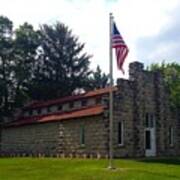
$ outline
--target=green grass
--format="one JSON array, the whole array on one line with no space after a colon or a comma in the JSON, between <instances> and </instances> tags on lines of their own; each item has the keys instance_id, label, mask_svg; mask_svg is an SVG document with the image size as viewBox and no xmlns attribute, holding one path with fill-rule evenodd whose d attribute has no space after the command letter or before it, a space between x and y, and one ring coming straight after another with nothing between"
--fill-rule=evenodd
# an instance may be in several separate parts
<instances>
[{"instance_id":1,"label":"green grass","mask_svg":"<svg viewBox=\"0 0 180 180\"><path fill-rule=\"evenodd\" d=\"M113 170L107 170L108 160L74 159L67 159L45 158L0 158L0 180L72 180L70 179L77 180L118 180L171 180L180 179L180 158L172 159L163 159L127 160L122 159L113 161L117 169Z\"/></svg>"}]
</instances>

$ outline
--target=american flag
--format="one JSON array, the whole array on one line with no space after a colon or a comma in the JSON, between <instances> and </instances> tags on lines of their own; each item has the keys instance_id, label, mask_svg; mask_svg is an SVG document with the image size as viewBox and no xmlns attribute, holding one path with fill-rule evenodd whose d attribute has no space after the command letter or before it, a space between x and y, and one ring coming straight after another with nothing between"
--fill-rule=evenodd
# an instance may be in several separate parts
<instances>
[{"instance_id":1,"label":"american flag","mask_svg":"<svg viewBox=\"0 0 180 180\"><path fill-rule=\"evenodd\" d=\"M127 46L124 41L119 31L118 30L116 25L114 21L113 23L112 32L112 48L115 48L116 56L117 60L117 64L118 68L123 72L124 75L124 71L122 67L125 59L127 56L129 51Z\"/></svg>"}]
</instances>

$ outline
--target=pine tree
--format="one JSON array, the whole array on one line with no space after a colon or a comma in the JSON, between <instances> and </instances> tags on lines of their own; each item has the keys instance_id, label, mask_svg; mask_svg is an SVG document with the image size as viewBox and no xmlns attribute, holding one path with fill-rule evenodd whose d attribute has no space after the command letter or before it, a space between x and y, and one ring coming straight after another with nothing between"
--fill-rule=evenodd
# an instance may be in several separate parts
<instances>
[{"instance_id":1,"label":"pine tree","mask_svg":"<svg viewBox=\"0 0 180 180\"><path fill-rule=\"evenodd\" d=\"M7 116L9 113L11 109L11 104L13 92L12 89L13 84L12 79L12 63L13 57L12 59L13 45L12 35L13 31L13 23L7 17L1 16L0 17L0 112L1 116Z\"/></svg>"},{"instance_id":2,"label":"pine tree","mask_svg":"<svg viewBox=\"0 0 180 180\"><path fill-rule=\"evenodd\" d=\"M104 88L108 86L109 76L102 72L102 70L101 70L99 65L98 65L95 71L94 70L88 80L88 88L86 89L91 89L91 90L95 89Z\"/></svg>"},{"instance_id":3,"label":"pine tree","mask_svg":"<svg viewBox=\"0 0 180 180\"><path fill-rule=\"evenodd\" d=\"M18 107L22 106L24 102L28 99L30 99L28 92L29 85L31 82L33 77L35 64L37 60L38 62L37 55L37 49L40 45L40 41L39 32L34 30L33 26L27 23L25 23L19 27L15 32L14 49L14 54L13 52L14 58L14 70L13 68L14 74L14 85L15 89L14 90L15 96L14 98L15 106Z\"/></svg>"},{"instance_id":4,"label":"pine tree","mask_svg":"<svg viewBox=\"0 0 180 180\"><path fill-rule=\"evenodd\" d=\"M41 26L40 32L41 36L41 44L38 55L39 55L39 61L36 67L35 76L32 85L31 92L33 98L38 99L47 99L65 96L70 95L75 89L79 88L83 88L85 85L86 79L89 75L91 73L89 69L89 64L90 64L89 60L90 56L83 52L84 44L79 43L78 38L72 34L71 30L67 29L69 28L63 24L59 22L52 26L46 25Z\"/></svg>"}]
</instances>

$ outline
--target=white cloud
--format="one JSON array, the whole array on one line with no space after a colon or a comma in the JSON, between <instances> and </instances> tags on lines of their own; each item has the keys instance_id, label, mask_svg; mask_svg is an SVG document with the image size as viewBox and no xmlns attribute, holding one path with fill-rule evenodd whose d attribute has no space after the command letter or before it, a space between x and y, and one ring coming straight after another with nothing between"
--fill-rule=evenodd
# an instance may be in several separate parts
<instances>
[{"instance_id":1,"label":"white cloud","mask_svg":"<svg viewBox=\"0 0 180 180\"><path fill-rule=\"evenodd\" d=\"M80 41L86 43L86 51L90 54L94 54L91 65L94 69L98 63L104 71L108 73L109 53L109 12L113 12L115 17L116 22L119 29L130 49L130 52L125 63L125 68L127 72L128 63L137 59L135 43L139 37L151 36L155 35L160 31L161 27L169 22L170 16L169 12L173 10L177 6L178 0L119 0L115 1L101 0L86 0L82 1L68 0L25 0L0 0L0 12L4 15L8 16L14 22L16 26L26 21L36 26L43 23L52 23L58 20L68 25L73 31L73 33L80 37ZM115 77L122 76L121 72L117 71L116 65L114 60L114 73Z\"/></svg>"},{"instance_id":2,"label":"white cloud","mask_svg":"<svg viewBox=\"0 0 180 180\"><path fill-rule=\"evenodd\" d=\"M179 20L178 22L180 16L179 12L180 4L176 4L175 8L173 8L170 12L169 10L167 14L168 18L168 22L161 26L160 25L160 30L158 33L154 34L150 34L149 36L145 36L137 39L136 48L137 56L141 58L146 58L146 65L148 65L152 63L157 62L164 60L171 62L173 61L180 62L179 54L180 50L180 42L179 44L180 36L180 25Z\"/></svg>"}]
</instances>

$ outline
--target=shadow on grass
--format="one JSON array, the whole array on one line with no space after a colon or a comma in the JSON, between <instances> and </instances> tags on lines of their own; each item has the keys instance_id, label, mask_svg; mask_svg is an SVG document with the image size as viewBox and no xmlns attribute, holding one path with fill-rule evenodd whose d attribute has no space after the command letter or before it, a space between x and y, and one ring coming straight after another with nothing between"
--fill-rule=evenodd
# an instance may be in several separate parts
<instances>
[{"instance_id":1,"label":"shadow on grass","mask_svg":"<svg viewBox=\"0 0 180 180\"><path fill-rule=\"evenodd\" d=\"M136 161L147 163L158 163L162 164L175 165L180 165L180 157L175 158L175 157L171 158L151 158L139 159Z\"/></svg>"}]
</instances>

